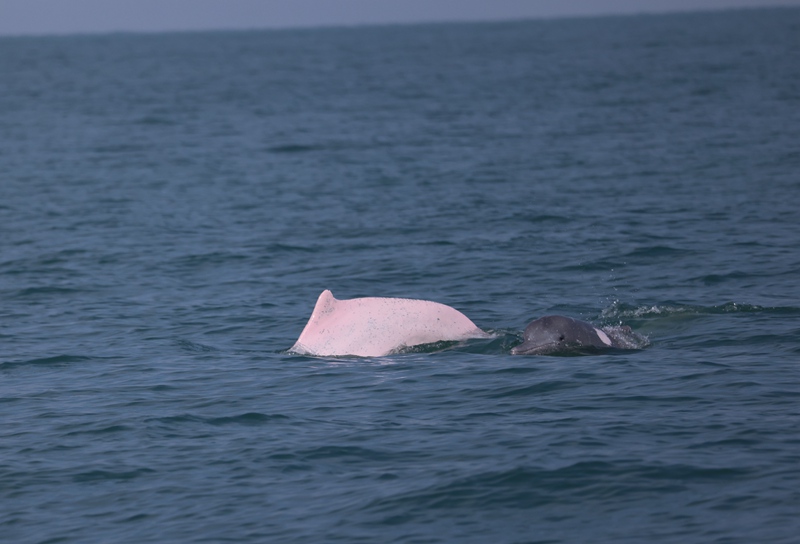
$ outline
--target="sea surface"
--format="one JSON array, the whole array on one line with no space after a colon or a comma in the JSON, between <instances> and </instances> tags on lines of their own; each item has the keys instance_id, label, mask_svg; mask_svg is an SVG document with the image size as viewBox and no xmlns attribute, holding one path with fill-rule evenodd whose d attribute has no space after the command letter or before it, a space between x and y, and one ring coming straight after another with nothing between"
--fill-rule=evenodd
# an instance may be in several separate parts
<instances>
[{"instance_id":1,"label":"sea surface","mask_svg":"<svg viewBox=\"0 0 800 544\"><path fill-rule=\"evenodd\" d=\"M440 24L267 31L22 37L0 38L0 541L17 543L318 542L367 543L796 543L800 522L800 9L761 10L474 24ZM298 356L289 353L324 288L340 299L368 296L421 298L454 306L494 336L375 358ZM647 340L639 349L582 356L511 356L528 321L554 312L605 326L628 326Z\"/></svg>"}]
</instances>

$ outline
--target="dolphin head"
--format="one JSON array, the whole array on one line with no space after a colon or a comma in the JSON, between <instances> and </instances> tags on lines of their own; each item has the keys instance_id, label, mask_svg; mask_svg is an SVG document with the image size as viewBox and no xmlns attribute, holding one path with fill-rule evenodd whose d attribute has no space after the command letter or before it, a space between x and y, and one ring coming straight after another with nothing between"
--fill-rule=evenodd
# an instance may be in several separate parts
<instances>
[{"instance_id":1,"label":"dolphin head","mask_svg":"<svg viewBox=\"0 0 800 544\"><path fill-rule=\"evenodd\" d=\"M513 348L511 353L515 355L524 355L548 353L563 348L567 340L567 336L564 333L564 317L558 316L547 316L535 320L528 324L523 334L523 343Z\"/></svg>"},{"instance_id":2,"label":"dolphin head","mask_svg":"<svg viewBox=\"0 0 800 544\"><path fill-rule=\"evenodd\" d=\"M530 355L550 353L567 350L571 348L604 348L611 347L612 343L606 334L588 323L564 316L552 315L537 319L528 324L523 334L523 343L513 348L510 352L515 355Z\"/></svg>"}]
</instances>

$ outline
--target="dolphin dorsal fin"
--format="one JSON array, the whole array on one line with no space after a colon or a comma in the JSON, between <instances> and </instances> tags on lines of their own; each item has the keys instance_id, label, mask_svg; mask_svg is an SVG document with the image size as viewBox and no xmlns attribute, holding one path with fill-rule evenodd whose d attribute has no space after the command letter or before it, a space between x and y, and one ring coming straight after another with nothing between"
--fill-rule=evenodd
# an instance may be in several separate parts
<instances>
[{"instance_id":1,"label":"dolphin dorsal fin","mask_svg":"<svg viewBox=\"0 0 800 544\"><path fill-rule=\"evenodd\" d=\"M319 319L333 312L336 306L339 301L334 297L331 291L326 289L319 296L312 313L311 319L314 320Z\"/></svg>"}]
</instances>

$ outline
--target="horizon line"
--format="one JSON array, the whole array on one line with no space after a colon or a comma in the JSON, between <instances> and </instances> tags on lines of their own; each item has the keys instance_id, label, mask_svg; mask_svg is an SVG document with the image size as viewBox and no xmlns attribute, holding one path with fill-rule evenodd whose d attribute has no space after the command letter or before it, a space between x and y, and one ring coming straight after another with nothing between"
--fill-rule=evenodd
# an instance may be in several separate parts
<instances>
[{"instance_id":1,"label":"horizon line","mask_svg":"<svg viewBox=\"0 0 800 544\"><path fill-rule=\"evenodd\" d=\"M589 19L648 17L700 14L713 14L748 11L800 10L800 5L771 4L763 6L747 6L707 7L695 9L664 9L594 13L488 18L457 18L427 19L403 21L376 21L345 23L305 23L247 26L241 25L179 28L143 29L76 30L56 31L38 31L15 33L5 33L0 29L0 39L9 38L57 38L132 35L257 32L276 32L314 30L361 29L369 28L451 25L521 23L530 22L561 21Z\"/></svg>"}]
</instances>

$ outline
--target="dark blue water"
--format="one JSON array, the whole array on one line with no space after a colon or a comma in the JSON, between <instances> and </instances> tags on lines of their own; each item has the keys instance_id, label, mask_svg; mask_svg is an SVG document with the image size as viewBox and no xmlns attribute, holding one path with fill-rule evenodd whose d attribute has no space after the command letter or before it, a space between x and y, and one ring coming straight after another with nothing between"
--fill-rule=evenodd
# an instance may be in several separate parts
<instances>
[{"instance_id":1,"label":"dark blue water","mask_svg":"<svg viewBox=\"0 0 800 544\"><path fill-rule=\"evenodd\" d=\"M800 9L528 22L259 32L4 38L0 43L0 540L11 542L509 542L795 543L800 524ZM326 287L338 297L395 296L435 300L459 309L496 338L373 359L305 357L287 354ZM650 341L642 350L576 357L510 356L527 321L547 313L562 313L603 325L628 325Z\"/></svg>"}]
</instances>

